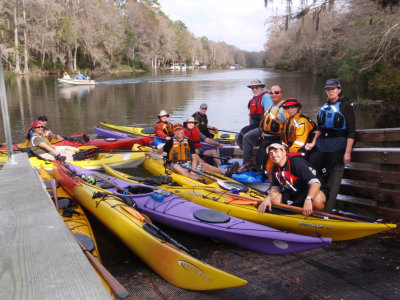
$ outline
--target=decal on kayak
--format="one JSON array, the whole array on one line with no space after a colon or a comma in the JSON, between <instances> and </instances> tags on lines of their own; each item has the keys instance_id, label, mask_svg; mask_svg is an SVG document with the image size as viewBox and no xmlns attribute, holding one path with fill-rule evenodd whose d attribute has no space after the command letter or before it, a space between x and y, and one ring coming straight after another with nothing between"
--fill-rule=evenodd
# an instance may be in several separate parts
<instances>
[{"instance_id":1,"label":"decal on kayak","mask_svg":"<svg viewBox=\"0 0 400 300\"><path fill-rule=\"evenodd\" d=\"M125 161L130 159L131 154L129 153L125 153L127 154L124 154L123 160Z\"/></svg>"},{"instance_id":2,"label":"decal on kayak","mask_svg":"<svg viewBox=\"0 0 400 300\"><path fill-rule=\"evenodd\" d=\"M204 279L210 281L208 282L212 282L212 279L207 276L201 269L194 265L188 262L183 260L179 260L178 262L180 266L184 269L192 272L198 275Z\"/></svg>"},{"instance_id":3,"label":"decal on kayak","mask_svg":"<svg viewBox=\"0 0 400 300\"><path fill-rule=\"evenodd\" d=\"M289 247L288 243L284 241L278 240L274 240L273 243L277 248L282 249L288 249Z\"/></svg>"},{"instance_id":4,"label":"decal on kayak","mask_svg":"<svg viewBox=\"0 0 400 300\"><path fill-rule=\"evenodd\" d=\"M320 228L324 228L324 225L322 224L317 224L302 222L298 222L299 227L300 226L309 227ZM325 228L331 230L332 228L332 226L328 225L326 226L325 227Z\"/></svg>"}]
</instances>

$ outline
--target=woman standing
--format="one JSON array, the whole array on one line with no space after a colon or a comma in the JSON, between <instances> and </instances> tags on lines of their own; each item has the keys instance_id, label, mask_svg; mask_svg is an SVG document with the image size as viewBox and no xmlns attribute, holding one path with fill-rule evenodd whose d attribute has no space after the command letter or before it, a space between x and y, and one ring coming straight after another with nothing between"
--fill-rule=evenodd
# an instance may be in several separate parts
<instances>
[{"instance_id":1,"label":"woman standing","mask_svg":"<svg viewBox=\"0 0 400 300\"><path fill-rule=\"evenodd\" d=\"M355 137L355 117L352 102L347 98L341 96L342 92L340 82L336 79L330 79L326 81L325 90L328 100L320 109L318 116L318 129L312 142L305 145L307 151L315 148L310 157L310 162L318 172L326 178L335 166L342 160L345 165L351 161L351 153Z\"/></svg>"}]
</instances>

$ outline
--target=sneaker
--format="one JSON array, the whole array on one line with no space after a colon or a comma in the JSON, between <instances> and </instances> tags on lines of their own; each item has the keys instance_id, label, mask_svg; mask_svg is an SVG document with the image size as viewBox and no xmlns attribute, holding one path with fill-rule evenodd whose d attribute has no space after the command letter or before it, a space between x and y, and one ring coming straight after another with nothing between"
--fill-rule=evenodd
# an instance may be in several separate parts
<instances>
[{"instance_id":1,"label":"sneaker","mask_svg":"<svg viewBox=\"0 0 400 300\"><path fill-rule=\"evenodd\" d=\"M232 175L232 174L236 173L239 167L239 166L238 162L236 162L230 167L229 167L224 175L227 177L231 177Z\"/></svg>"},{"instance_id":2,"label":"sneaker","mask_svg":"<svg viewBox=\"0 0 400 300\"><path fill-rule=\"evenodd\" d=\"M252 166L253 166L252 162L248 162L244 163L238 170L237 168L237 173L243 173L251 170Z\"/></svg>"}]
</instances>

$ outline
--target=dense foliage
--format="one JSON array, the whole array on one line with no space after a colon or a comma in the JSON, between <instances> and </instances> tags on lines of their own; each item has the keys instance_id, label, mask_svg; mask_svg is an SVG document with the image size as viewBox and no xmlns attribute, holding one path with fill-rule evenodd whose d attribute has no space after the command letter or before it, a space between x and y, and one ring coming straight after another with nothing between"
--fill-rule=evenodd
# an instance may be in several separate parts
<instances>
[{"instance_id":1,"label":"dense foliage","mask_svg":"<svg viewBox=\"0 0 400 300\"><path fill-rule=\"evenodd\" d=\"M302 7L295 11L291 6L292 0L287 0L289 9L284 16L272 18L270 22L270 35L266 45L266 51L267 65L282 70L295 70L308 71L326 77L337 77L349 83L361 92L367 91L370 96L391 101L400 101L400 12L399 1L365 0L323 0L301 1Z\"/></svg>"},{"instance_id":2,"label":"dense foliage","mask_svg":"<svg viewBox=\"0 0 400 300\"><path fill-rule=\"evenodd\" d=\"M123 68L120 66L128 66L127 70L166 67L174 63L185 62L190 65L194 64L217 67L225 67L235 63L241 65L262 66L262 52L248 53L223 42L212 42L205 37L195 38L182 21L171 21L161 10L157 0L26 0L1 0L0 5L0 46L5 64L5 69L20 73L28 73L34 70L55 71L65 70L74 71L79 68L109 70Z\"/></svg>"}]
</instances>

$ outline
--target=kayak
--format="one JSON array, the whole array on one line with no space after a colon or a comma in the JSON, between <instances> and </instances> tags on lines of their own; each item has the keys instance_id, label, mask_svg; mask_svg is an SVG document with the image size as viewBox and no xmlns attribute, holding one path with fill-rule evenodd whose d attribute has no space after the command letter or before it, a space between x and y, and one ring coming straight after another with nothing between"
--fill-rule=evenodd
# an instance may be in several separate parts
<instances>
[{"instance_id":1,"label":"kayak","mask_svg":"<svg viewBox=\"0 0 400 300\"><path fill-rule=\"evenodd\" d=\"M96 159L88 160L70 161L71 164L90 169L101 169L103 164L112 166L118 168L133 168L138 166L144 161L145 157L145 152L136 152L128 151L123 153L100 153ZM36 157L30 157L29 159L32 166L35 167L42 167L47 170L51 170L54 166L52 161L47 161L40 159ZM7 153L2 152L4 153L0 153L0 164L5 164L8 160ZM55 148L62 149L66 149L67 151L78 152L79 149L71 147L63 146L59 146Z\"/></svg>"},{"instance_id":2,"label":"kayak","mask_svg":"<svg viewBox=\"0 0 400 300\"><path fill-rule=\"evenodd\" d=\"M254 198L263 200L266 196L231 179L218 174L207 173L207 177L202 178L206 180L206 184L204 184L171 171L168 171L168 175L178 184L183 186L181 187L164 185L159 187L161 187L198 204L212 209L221 211L229 215L282 230L294 233L311 236L322 237L330 237L333 241L348 240L359 238L397 228L395 224L364 222L358 220L327 214L321 216L314 214L311 216L305 216L293 209L274 207L272 213L268 212L262 214L258 213L257 208L253 201L249 205L248 201L236 199L242 197ZM154 175L165 175L164 159L147 158L142 164L147 171ZM228 189L234 187L234 193L237 193L237 197L233 197ZM215 178L211 181L209 178Z\"/></svg>"},{"instance_id":3,"label":"kayak","mask_svg":"<svg viewBox=\"0 0 400 300\"><path fill-rule=\"evenodd\" d=\"M110 124L104 122L100 122L100 126L101 125L109 129L120 132L127 133L134 135L141 136L153 136L154 134L154 128L152 127L143 128L128 126L122 126ZM235 141L235 135L231 134L225 134L227 133L221 134L215 133L213 139L214 139L222 141L227 141L231 142Z\"/></svg>"},{"instance_id":4,"label":"kayak","mask_svg":"<svg viewBox=\"0 0 400 300\"><path fill-rule=\"evenodd\" d=\"M95 258L95 259L101 263L101 259L95 237L92 228L82 207L73 199L69 195L60 185L56 184L56 192L58 207L58 212L61 218L62 217L65 224L74 236ZM52 176L44 169L40 169L40 175L42 180L45 185L46 189L54 201L54 197L51 182ZM99 273L96 271L106 289L112 294L110 287Z\"/></svg>"},{"instance_id":5,"label":"kayak","mask_svg":"<svg viewBox=\"0 0 400 300\"><path fill-rule=\"evenodd\" d=\"M184 247L143 217L138 211L124 203L120 197L109 193L104 193L104 190L89 185L76 176L72 176L71 172L61 163L56 162L54 171L56 179L78 202L101 222L112 232L129 248L152 269L168 282L180 288L192 290L213 290L237 287L245 285L247 281L202 262L189 254L195 252Z\"/></svg>"},{"instance_id":6,"label":"kayak","mask_svg":"<svg viewBox=\"0 0 400 300\"><path fill-rule=\"evenodd\" d=\"M58 139L53 139L50 143L54 146L69 146L78 148L84 146L94 146L100 149L113 149L130 150L134 144L141 144L146 145L153 140L153 137L127 137L121 138L111 137L100 139L88 139L88 137L84 135L73 135L61 141L56 140ZM30 146L29 140L26 140L25 142L17 144L13 144L13 151L20 151ZM6 151L7 147L5 143L0 145L0 151Z\"/></svg>"},{"instance_id":7,"label":"kayak","mask_svg":"<svg viewBox=\"0 0 400 300\"><path fill-rule=\"evenodd\" d=\"M107 138L126 138L133 137L133 135L128 133L120 132L112 130L106 129L99 127L94 127L94 129L98 137ZM147 136L150 137L151 139L151 136Z\"/></svg>"},{"instance_id":8,"label":"kayak","mask_svg":"<svg viewBox=\"0 0 400 300\"><path fill-rule=\"evenodd\" d=\"M83 79L84 80L76 79L59 79L61 78L57 79L59 85L66 86L83 85L95 85L95 80L91 80Z\"/></svg>"},{"instance_id":9,"label":"kayak","mask_svg":"<svg viewBox=\"0 0 400 300\"><path fill-rule=\"evenodd\" d=\"M269 227L233 217L221 212L205 208L172 193L153 186L140 184L136 181L129 179L130 175L119 172L107 166L103 166L109 176L85 169L75 166L66 164L69 169L79 176L83 174L86 179L89 176L95 179L100 187L108 190L117 195L128 197L133 200L139 210L148 216L155 222L173 227L178 229L216 239L233 244L240 247L259 252L276 255L301 251L316 248L323 247L331 244L331 238L320 238L304 236L290 233L286 233ZM115 184L123 189L120 190L111 184ZM126 191L127 194L121 194Z\"/></svg>"}]
</instances>

